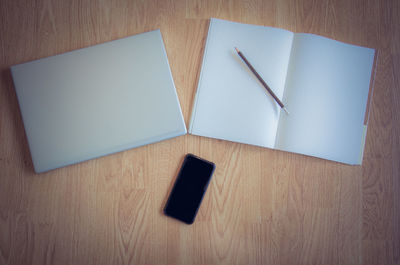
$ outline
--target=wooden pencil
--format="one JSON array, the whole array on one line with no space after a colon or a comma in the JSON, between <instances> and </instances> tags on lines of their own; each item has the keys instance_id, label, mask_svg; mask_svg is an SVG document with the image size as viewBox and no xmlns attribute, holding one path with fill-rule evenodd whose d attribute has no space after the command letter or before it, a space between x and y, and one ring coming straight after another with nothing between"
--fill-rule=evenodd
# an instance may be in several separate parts
<instances>
[{"instance_id":1,"label":"wooden pencil","mask_svg":"<svg viewBox=\"0 0 400 265\"><path fill-rule=\"evenodd\" d=\"M262 78L250 63L237 47L235 47L235 49L238 54L248 67L262 84L266 89L269 93L283 110L289 115L289 113L285 106L281 101L275 94Z\"/></svg>"}]
</instances>

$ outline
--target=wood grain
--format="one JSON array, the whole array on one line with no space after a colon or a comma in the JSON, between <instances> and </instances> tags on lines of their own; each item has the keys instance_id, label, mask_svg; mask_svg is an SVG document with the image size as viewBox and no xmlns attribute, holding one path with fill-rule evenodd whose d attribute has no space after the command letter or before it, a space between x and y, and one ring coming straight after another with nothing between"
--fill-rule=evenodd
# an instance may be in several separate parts
<instances>
[{"instance_id":1,"label":"wood grain","mask_svg":"<svg viewBox=\"0 0 400 265\"><path fill-rule=\"evenodd\" d=\"M0 0L0 264L400 264L400 0L326 0L320 1L270 0L216 0L116 1ZM9 68L16 64L159 28L162 33L185 121L189 122L210 17L284 28L298 32L310 32L351 43L376 48L379 53L363 166L350 166L314 158L251 146L188 135L92 160L38 175L34 173L27 142ZM216 170L195 223L190 227L164 216L162 210L183 158L188 151L215 162Z\"/></svg>"}]
</instances>

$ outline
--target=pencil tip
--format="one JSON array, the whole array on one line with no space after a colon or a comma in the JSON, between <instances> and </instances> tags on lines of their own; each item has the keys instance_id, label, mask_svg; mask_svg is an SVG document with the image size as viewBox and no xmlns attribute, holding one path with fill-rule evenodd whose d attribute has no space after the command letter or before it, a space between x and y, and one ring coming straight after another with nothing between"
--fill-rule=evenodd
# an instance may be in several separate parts
<instances>
[{"instance_id":1,"label":"pencil tip","mask_svg":"<svg viewBox=\"0 0 400 265\"><path fill-rule=\"evenodd\" d=\"M234 47L237 53L238 52L239 53L240 52L238 48L236 47Z\"/></svg>"},{"instance_id":2,"label":"pencil tip","mask_svg":"<svg viewBox=\"0 0 400 265\"><path fill-rule=\"evenodd\" d=\"M287 113L285 114L289 115L289 111L285 108L287 107L283 107L283 110Z\"/></svg>"}]
</instances>

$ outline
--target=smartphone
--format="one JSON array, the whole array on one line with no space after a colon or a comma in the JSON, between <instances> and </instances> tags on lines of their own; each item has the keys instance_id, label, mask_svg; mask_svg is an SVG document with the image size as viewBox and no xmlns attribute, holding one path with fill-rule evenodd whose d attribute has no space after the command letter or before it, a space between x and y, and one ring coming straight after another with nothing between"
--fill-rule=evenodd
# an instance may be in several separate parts
<instances>
[{"instance_id":1,"label":"smartphone","mask_svg":"<svg viewBox=\"0 0 400 265\"><path fill-rule=\"evenodd\" d=\"M184 159L183 163L177 177L174 185L164 209L164 213L169 216L179 220L187 224L192 224L194 221L199 208L215 168L215 164L191 154L187 154Z\"/></svg>"}]
</instances>

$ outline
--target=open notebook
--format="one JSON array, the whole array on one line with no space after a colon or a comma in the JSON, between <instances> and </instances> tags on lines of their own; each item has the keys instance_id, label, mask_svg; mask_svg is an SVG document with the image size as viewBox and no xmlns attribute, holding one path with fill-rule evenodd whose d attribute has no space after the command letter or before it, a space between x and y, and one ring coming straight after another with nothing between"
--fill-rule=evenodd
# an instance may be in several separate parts
<instances>
[{"instance_id":1,"label":"open notebook","mask_svg":"<svg viewBox=\"0 0 400 265\"><path fill-rule=\"evenodd\" d=\"M282 29L237 23L218 19L211 19L189 131L192 134L255 145L308 155L350 164L361 164L364 147L367 122L367 107L375 50L348 44L311 34L295 33ZM275 93L283 102L291 114L286 115L236 53L233 47L238 47Z\"/></svg>"},{"instance_id":2,"label":"open notebook","mask_svg":"<svg viewBox=\"0 0 400 265\"><path fill-rule=\"evenodd\" d=\"M156 30L74 51L14 66L11 69L35 171L41 172L93 158L185 134L186 130L162 38L160 31Z\"/></svg>"}]
</instances>

